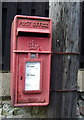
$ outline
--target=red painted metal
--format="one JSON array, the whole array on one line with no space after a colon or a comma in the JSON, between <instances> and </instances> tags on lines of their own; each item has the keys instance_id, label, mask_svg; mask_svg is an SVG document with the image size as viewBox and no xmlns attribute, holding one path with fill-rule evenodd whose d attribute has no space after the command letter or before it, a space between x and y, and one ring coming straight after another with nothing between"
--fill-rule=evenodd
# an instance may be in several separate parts
<instances>
[{"instance_id":1,"label":"red painted metal","mask_svg":"<svg viewBox=\"0 0 84 120\"><path fill-rule=\"evenodd\" d=\"M13 105L16 106L44 106L49 104L49 100L50 84L50 73L51 59L52 35L52 22L50 18L40 17L31 16L27 16L17 15L17 17L16 15L12 24L11 37L11 76L11 86L10 84L11 92L11 100ZM38 90L25 90L25 68L26 70L25 66L26 62L39 62L40 64L40 89ZM30 57L34 54L34 58Z\"/></svg>"}]
</instances>

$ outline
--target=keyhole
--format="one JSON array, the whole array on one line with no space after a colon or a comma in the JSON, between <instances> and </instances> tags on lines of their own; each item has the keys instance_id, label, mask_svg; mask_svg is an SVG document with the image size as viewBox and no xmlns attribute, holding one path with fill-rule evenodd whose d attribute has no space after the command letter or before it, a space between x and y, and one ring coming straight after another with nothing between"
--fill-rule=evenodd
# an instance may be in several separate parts
<instances>
[{"instance_id":1,"label":"keyhole","mask_svg":"<svg viewBox=\"0 0 84 120\"><path fill-rule=\"evenodd\" d=\"M20 80L22 80L22 76L21 75Z\"/></svg>"}]
</instances>

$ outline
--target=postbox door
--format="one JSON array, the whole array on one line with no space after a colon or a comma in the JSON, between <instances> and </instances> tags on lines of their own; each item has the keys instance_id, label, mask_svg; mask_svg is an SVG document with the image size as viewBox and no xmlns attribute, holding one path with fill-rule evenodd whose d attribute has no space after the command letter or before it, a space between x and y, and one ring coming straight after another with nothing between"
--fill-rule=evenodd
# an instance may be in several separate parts
<instances>
[{"instance_id":1,"label":"postbox door","mask_svg":"<svg viewBox=\"0 0 84 120\"><path fill-rule=\"evenodd\" d=\"M38 59L32 59L28 58L28 54L19 54L19 68L18 66L19 70L19 81L16 82L18 82L17 87L17 94L18 102L27 102L25 103L30 102L39 102L43 101L43 99L40 94L42 91L42 60L37 58ZM38 94L39 94L39 95L39 99L35 99L37 98L35 97L38 96ZM34 93L36 93L36 95L35 95ZM31 96L33 97L30 97Z\"/></svg>"},{"instance_id":2,"label":"postbox door","mask_svg":"<svg viewBox=\"0 0 84 120\"><path fill-rule=\"evenodd\" d=\"M37 57L39 58L33 59L28 58L28 54L19 54L18 59L19 59L18 62L19 63L17 67L18 67L18 73L17 86L16 84L17 88L17 92L15 93L17 93L16 97L18 105L20 103L35 103L33 104L37 103L48 104L49 100L49 86L50 72L46 69L50 69L50 59L51 55L47 55L41 54ZM35 76L30 76L31 77L28 82L28 78L25 78L28 76L25 76L29 73L32 73L30 72L32 71L28 71L29 67L28 69L25 67L29 66L30 64L31 66L31 67L33 67L32 64L33 66L34 64L34 70L35 69L37 69L36 76L37 75L36 77L35 75L36 78L33 77ZM28 88L28 87L30 83L30 88ZM37 74L37 72L39 74L41 75L38 75ZM31 68L30 69L32 70L33 68ZM35 86L35 87L32 86L36 85ZM26 85L27 82L27 87ZM40 69L40 73L39 71ZM40 80L39 78L40 76Z\"/></svg>"}]
</instances>

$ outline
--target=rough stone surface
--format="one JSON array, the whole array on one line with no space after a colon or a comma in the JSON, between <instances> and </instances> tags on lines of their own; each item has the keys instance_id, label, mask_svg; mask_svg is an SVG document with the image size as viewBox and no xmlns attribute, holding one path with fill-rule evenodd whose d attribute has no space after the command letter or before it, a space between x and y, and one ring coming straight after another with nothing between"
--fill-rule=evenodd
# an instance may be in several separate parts
<instances>
[{"instance_id":1,"label":"rough stone surface","mask_svg":"<svg viewBox=\"0 0 84 120\"><path fill-rule=\"evenodd\" d=\"M4 100L0 102L1 103L0 107L1 105L0 110L0 116L3 118L46 118L46 111L47 107L15 107L11 106L11 104L9 103L11 103L9 99L8 100Z\"/></svg>"},{"instance_id":2,"label":"rough stone surface","mask_svg":"<svg viewBox=\"0 0 84 120\"><path fill-rule=\"evenodd\" d=\"M80 115L84 116L84 92L79 92L78 95L78 102L77 102L80 114Z\"/></svg>"},{"instance_id":3,"label":"rough stone surface","mask_svg":"<svg viewBox=\"0 0 84 120\"><path fill-rule=\"evenodd\" d=\"M84 69L79 69L78 74L78 91L80 91L80 92L84 91Z\"/></svg>"},{"instance_id":4,"label":"rough stone surface","mask_svg":"<svg viewBox=\"0 0 84 120\"><path fill-rule=\"evenodd\" d=\"M2 96L2 73L0 73L0 96Z\"/></svg>"},{"instance_id":5,"label":"rough stone surface","mask_svg":"<svg viewBox=\"0 0 84 120\"><path fill-rule=\"evenodd\" d=\"M6 97L4 96L10 96L10 73L0 73L0 97L2 96Z\"/></svg>"}]
</instances>

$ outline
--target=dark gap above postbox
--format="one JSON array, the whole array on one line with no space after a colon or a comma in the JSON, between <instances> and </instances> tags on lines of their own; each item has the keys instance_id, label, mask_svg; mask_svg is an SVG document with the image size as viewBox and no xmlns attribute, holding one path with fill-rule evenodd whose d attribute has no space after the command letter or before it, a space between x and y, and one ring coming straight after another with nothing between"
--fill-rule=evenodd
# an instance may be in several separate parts
<instances>
[{"instance_id":1,"label":"dark gap above postbox","mask_svg":"<svg viewBox=\"0 0 84 120\"><path fill-rule=\"evenodd\" d=\"M23 32L19 31L18 34L18 36L25 37L23 36L34 37L48 37L49 39L50 35L49 33L41 33L29 32Z\"/></svg>"}]
</instances>

